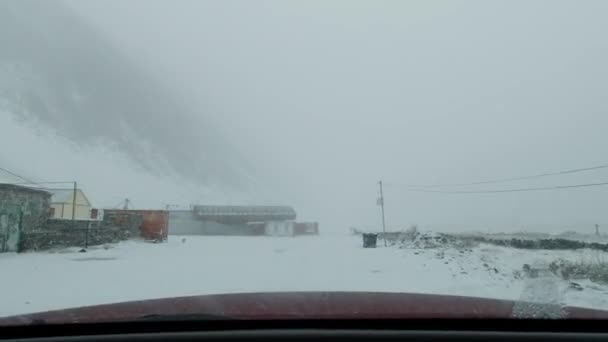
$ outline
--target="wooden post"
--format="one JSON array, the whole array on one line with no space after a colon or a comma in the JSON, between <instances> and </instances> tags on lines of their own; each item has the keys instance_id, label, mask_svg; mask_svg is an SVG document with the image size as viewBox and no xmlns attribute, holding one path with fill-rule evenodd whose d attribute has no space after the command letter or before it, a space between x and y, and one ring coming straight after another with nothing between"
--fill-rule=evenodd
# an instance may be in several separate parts
<instances>
[{"instance_id":1,"label":"wooden post","mask_svg":"<svg viewBox=\"0 0 608 342\"><path fill-rule=\"evenodd\" d=\"M383 232L384 236L383 236L385 248L387 246L386 235L385 219L384 204L383 189L382 185L382 181L379 181L380 199L380 203L382 215L382 222Z\"/></svg>"},{"instance_id":2,"label":"wooden post","mask_svg":"<svg viewBox=\"0 0 608 342\"><path fill-rule=\"evenodd\" d=\"M77 188L77 182L75 181L73 185L74 185L73 190L73 198L72 209L72 218L73 228L75 228L75 216L76 206Z\"/></svg>"}]
</instances>

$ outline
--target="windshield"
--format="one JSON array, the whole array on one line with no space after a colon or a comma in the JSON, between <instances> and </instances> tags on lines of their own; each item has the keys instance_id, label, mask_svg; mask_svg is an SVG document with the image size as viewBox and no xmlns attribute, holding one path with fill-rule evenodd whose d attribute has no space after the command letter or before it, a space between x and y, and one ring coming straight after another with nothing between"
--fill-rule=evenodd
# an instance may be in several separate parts
<instances>
[{"instance_id":1,"label":"windshield","mask_svg":"<svg viewBox=\"0 0 608 342\"><path fill-rule=\"evenodd\" d=\"M0 316L0 325L30 322L5 318L57 310L76 310L65 316L56 313L34 322L62 322L73 316L95 321L188 315L267 317L445 317L578 318L577 307L599 315L608 309L608 220L604 204L608 189L608 158L601 153L607 145L608 44L606 40L608 1L411 1L63 0L2 0L0 6ZM77 308L115 304L110 310L87 311ZM264 303L265 310L242 312L253 303ZM153 301L180 297L179 302Z\"/></svg>"}]
</instances>

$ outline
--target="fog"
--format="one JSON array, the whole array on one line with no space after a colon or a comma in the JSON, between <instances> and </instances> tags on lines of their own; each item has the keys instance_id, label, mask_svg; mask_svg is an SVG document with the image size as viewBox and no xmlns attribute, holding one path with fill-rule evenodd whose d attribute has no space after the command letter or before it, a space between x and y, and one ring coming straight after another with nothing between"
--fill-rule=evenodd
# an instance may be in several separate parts
<instances>
[{"instance_id":1,"label":"fog","mask_svg":"<svg viewBox=\"0 0 608 342\"><path fill-rule=\"evenodd\" d=\"M48 6L74 12L81 20L74 29L85 43L58 50L70 56L118 55L97 74L106 88L86 90L93 94L107 94L91 104L105 107L90 118L68 122L31 110L27 120L40 120L62 137L77 144L107 145L124 154L124 159L142 167L148 176L120 181L121 188L137 187L139 197L163 197L163 192L148 186L151 177L169 177L217 192L194 192L180 197L183 202L198 200L203 203L293 204L301 220L320 220L322 231L341 232L351 226L378 230L382 221L376 201L378 180L384 180L387 228L400 229L412 223L433 229L466 230L563 230L594 231L593 224L608 222L603 205L608 186L533 192L478 194L419 193L394 184L465 183L586 167L605 164L607 112L608 42L605 38L607 1L248 1L72 0L48 2ZM488 190L608 182L608 170L599 170L514 182L452 188L446 190ZM47 27L56 17L40 15L27 21L32 27ZM39 179L45 179L13 158L10 165ZM132 141L150 144L152 153L144 153ZM126 133L113 124L101 124L123 119ZM162 159L168 166L162 168L149 159ZM112 202L99 190L100 201ZM89 178L89 187L103 187ZM47 42L65 38L49 36ZM95 62L82 68L97 68ZM129 69L112 69L113 64Z\"/></svg>"}]
</instances>

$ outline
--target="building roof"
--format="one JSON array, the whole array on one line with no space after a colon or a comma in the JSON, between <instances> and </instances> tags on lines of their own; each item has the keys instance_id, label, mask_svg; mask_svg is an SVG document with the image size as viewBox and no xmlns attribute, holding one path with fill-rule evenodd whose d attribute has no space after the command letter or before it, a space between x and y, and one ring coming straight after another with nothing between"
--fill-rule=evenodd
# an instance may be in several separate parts
<instances>
[{"instance_id":1,"label":"building roof","mask_svg":"<svg viewBox=\"0 0 608 342\"><path fill-rule=\"evenodd\" d=\"M196 205L193 208L194 215L201 219L211 220L219 222L233 221L234 222L260 222L276 220L294 220L296 217L296 212L292 207L288 206L218 206Z\"/></svg>"},{"instance_id":2,"label":"building roof","mask_svg":"<svg viewBox=\"0 0 608 342\"><path fill-rule=\"evenodd\" d=\"M72 203L74 194L74 189L52 189L48 191L52 194L51 201L53 203ZM77 193L81 195L86 205L90 205L89 201L82 191L81 189L77 189ZM77 196L77 203L79 202Z\"/></svg>"},{"instance_id":3,"label":"building roof","mask_svg":"<svg viewBox=\"0 0 608 342\"><path fill-rule=\"evenodd\" d=\"M18 191L34 193L38 193L46 196L50 196L52 194L51 193L42 189L35 188L24 186L12 184L2 183L0 183L0 190L7 190Z\"/></svg>"}]
</instances>

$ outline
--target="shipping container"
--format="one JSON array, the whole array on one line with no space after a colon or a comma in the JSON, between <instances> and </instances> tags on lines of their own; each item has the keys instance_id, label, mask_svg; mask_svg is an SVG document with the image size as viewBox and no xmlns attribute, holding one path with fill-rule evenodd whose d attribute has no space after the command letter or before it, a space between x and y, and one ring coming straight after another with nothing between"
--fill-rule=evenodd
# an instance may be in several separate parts
<instances>
[{"instance_id":1,"label":"shipping container","mask_svg":"<svg viewBox=\"0 0 608 342\"><path fill-rule=\"evenodd\" d=\"M168 235L168 212L161 210L143 210L139 212L141 212L143 216L143 222L140 228L141 234L144 238L148 240L161 241L167 241Z\"/></svg>"},{"instance_id":2,"label":"shipping container","mask_svg":"<svg viewBox=\"0 0 608 342\"><path fill-rule=\"evenodd\" d=\"M104 217L113 221L113 223L121 226L133 222L132 218L137 218L140 222L138 227L140 235L143 239L157 242L166 241L168 236L168 229L169 215L168 211L162 210L104 210Z\"/></svg>"}]
</instances>

